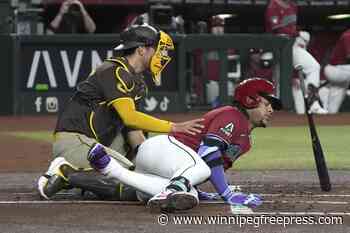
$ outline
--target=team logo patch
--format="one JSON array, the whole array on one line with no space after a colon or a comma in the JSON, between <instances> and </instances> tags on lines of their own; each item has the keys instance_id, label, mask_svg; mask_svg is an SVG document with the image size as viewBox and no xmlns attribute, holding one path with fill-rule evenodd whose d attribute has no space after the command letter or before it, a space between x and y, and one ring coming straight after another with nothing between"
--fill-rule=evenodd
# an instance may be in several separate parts
<instances>
[{"instance_id":1,"label":"team logo patch","mask_svg":"<svg viewBox=\"0 0 350 233\"><path fill-rule=\"evenodd\" d=\"M227 136L231 136L232 133L234 129L234 125L232 122L228 124L224 127L222 128L220 128L221 133L222 132Z\"/></svg>"}]
</instances>

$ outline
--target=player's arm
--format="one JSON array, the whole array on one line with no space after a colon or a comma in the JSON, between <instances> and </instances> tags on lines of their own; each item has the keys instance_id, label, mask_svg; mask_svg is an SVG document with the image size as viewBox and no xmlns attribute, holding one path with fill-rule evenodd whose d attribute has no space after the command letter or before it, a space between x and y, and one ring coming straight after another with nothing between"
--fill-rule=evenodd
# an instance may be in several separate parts
<instances>
[{"instance_id":1,"label":"player's arm","mask_svg":"<svg viewBox=\"0 0 350 233\"><path fill-rule=\"evenodd\" d=\"M132 98L128 97L124 97L122 98L118 98L111 102L114 108L118 113L122 120L125 125L129 127L140 129L147 131L163 133L176 132L186 132L191 134L195 134L201 132L200 128L204 127L199 123L203 120L201 119L197 119L180 123L175 123L168 121L159 119L143 113L136 110L135 103Z\"/></svg>"},{"instance_id":2,"label":"player's arm","mask_svg":"<svg viewBox=\"0 0 350 233\"><path fill-rule=\"evenodd\" d=\"M230 197L232 193L229 187L224 171L224 162L222 158L222 151L225 151L225 148L227 148L227 143L220 138L213 135L207 135L202 142L198 152L200 156L206 163L210 167L211 171L210 181L217 192L225 201L230 202Z\"/></svg>"},{"instance_id":3,"label":"player's arm","mask_svg":"<svg viewBox=\"0 0 350 233\"><path fill-rule=\"evenodd\" d=\"M195 134L200 132L203 126L199 123L203 120L199 119L180 123L175 123L159 119L143 113L136 110L134 99L136 94L134 90L135 84L126 68L120 67L115 68L111 67L109 71L102 72L95 75L99 75L98 79L104 95L107 101L107 106L114 108L126 126L132 128L153 132L165 133L174 132L186 132L191 134Z\"/></svg>"},{"instance_id":4,"label":"player's arm","mask_svg":"<svg viewBox=\"0 0 350 233\"><path fill-rule=\"evenodd\" d=\"M235 192L231 190L228 184L227 179L224 172L224 162L222 158L222 154L226 151L228 146L227 143L220 138L213 136L207 135L203 141L198 151L198 153L211 169L211 174L209 179L212 184L217 192L222 198L227 203L233 205L246 205L251 207L255 207L261 204L262 200L258 196L251 194L247 195L247 194Z\"/></svg>"},{"instance_id":5,"label":"player's arm","mask_svg":"<svg viewBox=\"0 0 350 233\"><path fill-rule=\"evenodd\" d=\"M172 125L174 123L167 121L158 119L143 113L136 110L135 103L132 98L126 97L122 97L124 98L119 98L113 101L112 104L114 108L122 119L123 123L129 127L141 129L148 131L166 133L171 131Z\"/></svg>"}]
</instances>

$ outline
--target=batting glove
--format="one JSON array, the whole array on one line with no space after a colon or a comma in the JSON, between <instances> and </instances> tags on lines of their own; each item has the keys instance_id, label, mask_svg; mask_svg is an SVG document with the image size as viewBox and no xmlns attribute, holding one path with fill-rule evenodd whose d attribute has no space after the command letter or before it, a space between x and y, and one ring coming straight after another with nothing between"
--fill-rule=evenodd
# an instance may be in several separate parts
<instances>
[{"instance_id":1,"label":"batting glove","mask_svg":"<svg viewBox=\"0 0 350 233\"><path fill-rule=\"evenodd\" d=\"M231 192L224 196L223 195L223 199L229 204L234 205L243 205L247 206L251 208L254 208L261 205L262 203L262 199L259 195L253 194L249 194L249 195L239 192Z\"/></svg>"}]
</instances>

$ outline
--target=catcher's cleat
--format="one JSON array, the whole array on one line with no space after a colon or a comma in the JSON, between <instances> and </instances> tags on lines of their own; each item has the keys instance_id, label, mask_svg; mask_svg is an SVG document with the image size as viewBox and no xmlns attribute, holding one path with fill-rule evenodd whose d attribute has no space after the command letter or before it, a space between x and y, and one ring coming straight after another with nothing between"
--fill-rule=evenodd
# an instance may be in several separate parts
<instances>
[{"instance_id":1,"label":"catcher's cleat","mask_svg":"<svg viewBox=\"0 0 350 233\"><path fill-rule=\"evenodd\" d=\"M179 191L166 190L154 196L149 200L147 204L151 209L152 210L156 210L170 212L178 211L187 210L194 208L199 202L198 198L195 194L189 193L191 192Z\"/></svg>"},{"instance_id":2,"label":"catcher's cleat","mask_svg":"<svg viewBox=\"0 0 350 233\"><path fill-rule=\"evenodd\" d=\"M39 178L37 183L38 187L38 190L41 196L46 199L49 199L55 194L63 189L67 189L71 188L68 182L68 175L72 173L77 171L77 169L75 168L62 157L58 157L53 160L50 165L49 168L46 173Z\"/></svg>"}]
</instances>

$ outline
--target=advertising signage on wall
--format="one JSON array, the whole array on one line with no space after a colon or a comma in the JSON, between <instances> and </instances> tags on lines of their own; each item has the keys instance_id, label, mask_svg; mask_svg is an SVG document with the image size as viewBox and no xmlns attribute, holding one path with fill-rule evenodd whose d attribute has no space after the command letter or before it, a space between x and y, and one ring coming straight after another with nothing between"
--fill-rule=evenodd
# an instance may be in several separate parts
<instances>
[{"instance_id":1,"label":"advertising signage on wall","mask_svg":"<svg viewBox=\"0 0 350 233\"><path fill-rule=\"evenodd\" d=\"M65 104L70 98L71 94L64 92L50 92L29 92L21 94L17 99L18 103L16 113L20 115L25 114L35 115L46 114L56 114L64 108ZM177 93L171 92L156 92L148 95L143 101L141 105L141 111L148 113L161 112L174 112L183 111L178 101L177 102L178 97Z\"/></svg>"},{"instance_id":2,"label":"advertising signage on wall","mask_svg":"<svg viewBox=\"0 0 350 233\"><path fill-rule=\"evenodd\" d=\"M87 78L91 71L103 62L105 58L113 57L113 45L100 43L79 45L75 43L69 44L64 43L60 44L54 43L50 45L36 45L27 43L21 46L21 72L20 85L21 91L28 92L35 90L38 91L45 91L49 90L58 91L72 91L78 82ZM162 86L156 90L165 91L176 91L177 87L176 70L176 59L175 57L163 72ZM151 90L153 90L153 86L152 82L148 82L151 78L146 76L146 78Z\"/></svg>"},{"instance_id":3,"label":"advertising signage on wall","mask_svg":"<svg viewBox=\"0 0 350 233\"><path fill-rule=\"evenodd\" d=\"M113 50L110 50L110 47L94 48L89 47L71 48L57 46L48 48L42 47L25 46L23 49L22 65L24 63L21 81L22 81L21 86L22 91L43 90L51 90L68 91L75 87L77 83L88 76L90 72L103 62L104 58L113 56Z\"/></svg>"},{"instance_id":4,"label":"advertising signage on wall","mask_svg":"<svg viewBox=\"0 0 350 233\"><path fill-rule=\"evenodd\" d=\"M57 114L63 107L74 91L77 84L81 81L87 78L89 74L107 58L115 55L113 48L116 45L110 42L114 39L109 40L105 39L101 40L97 39L88 41L78 37L75 39L59 39L51 37L32 39L20 39L17 46L17 55L19 63L16 65L17 75L15 89L15 114ZM150 112L157 112L178 111L175 99L177 95L177 69L176 56L163 72L162 77L162 86L154 89L151 77L145 76L146 81L149 87L151 96L144 100L141 106L143 111Z\"/></svg>"}]
</instances>

